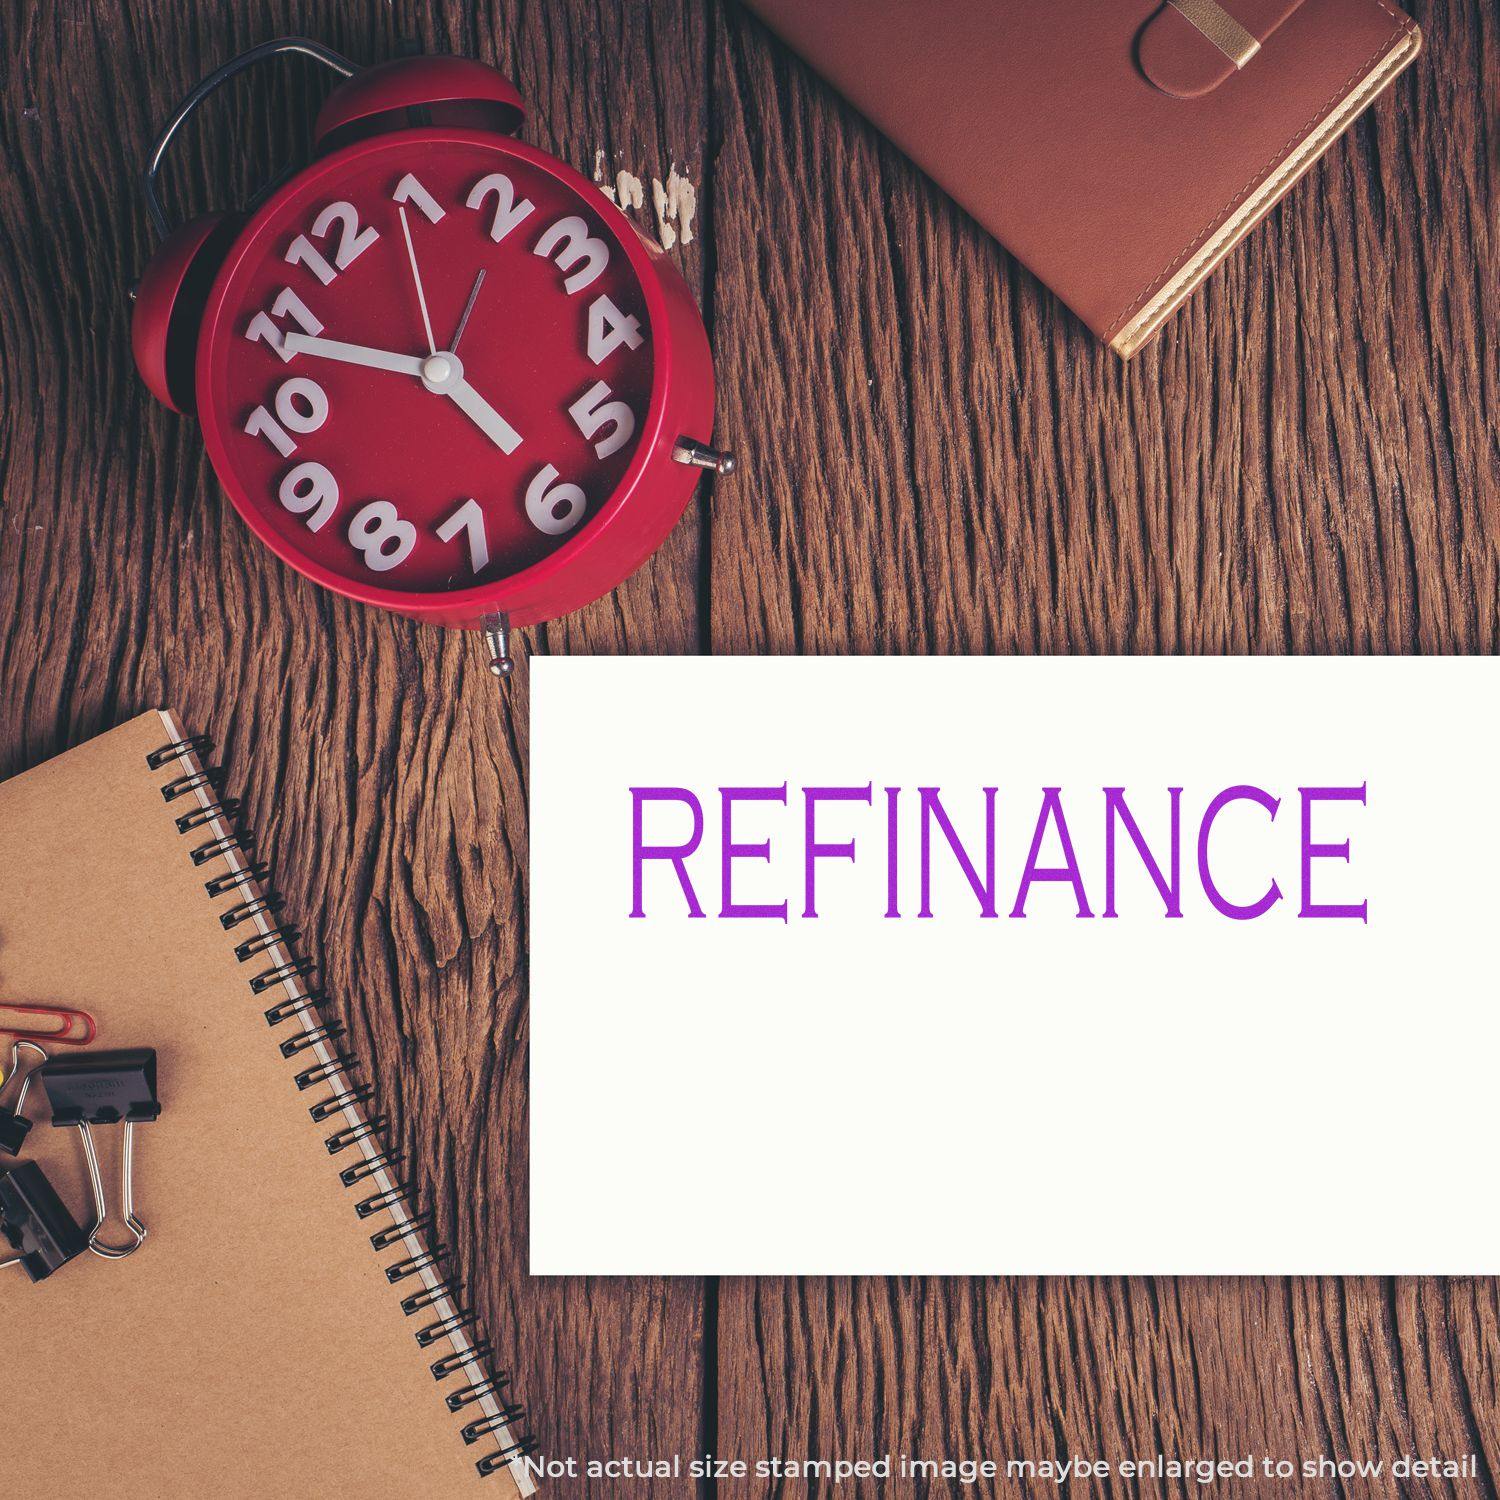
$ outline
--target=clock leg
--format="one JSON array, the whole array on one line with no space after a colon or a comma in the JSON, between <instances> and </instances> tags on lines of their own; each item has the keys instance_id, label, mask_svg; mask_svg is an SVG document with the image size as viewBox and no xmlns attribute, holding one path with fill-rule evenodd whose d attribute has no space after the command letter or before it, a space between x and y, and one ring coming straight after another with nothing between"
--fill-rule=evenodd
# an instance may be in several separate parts
<instances>
[{"instance_id":1,"label":"clock leg","mask_svg":"<svg viewBox=\"0 0 1500 1500\"><path fill-rule=\"evenodd\" d=\"M510 621L507 613L495 612L484 616L482 627L491 658L489 664L491 672L502 679L507 678L513 673L515 664L509 650Z\"/></svg>"},{"instance_id":2,"label":"clock leg","mask_svg":"<svg viewBox=\"0 0 1500 1500\"><path fill-rule=\"evenodd\" d=\"M679 437L673 449L672 458L677 462L710 470L725 477L735 471L735 460L731 453L713 448L686 437Z\"/></svg>"}]
</instances>

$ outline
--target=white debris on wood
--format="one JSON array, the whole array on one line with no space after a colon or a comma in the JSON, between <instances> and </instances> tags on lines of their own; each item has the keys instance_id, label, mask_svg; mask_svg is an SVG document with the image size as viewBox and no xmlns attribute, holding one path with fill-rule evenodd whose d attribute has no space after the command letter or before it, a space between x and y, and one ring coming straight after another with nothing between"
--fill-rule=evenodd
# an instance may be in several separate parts
<instances>
[{"instance_id":1,"label":"white debris on wood","mask_svg":"<svg viewBox=\"0 0 1500 1500\"><path fill-rule=\"evenodd\" d=\"M633 174L623 170L616 173L613 182L609 181L606 154L600 147L596 152L593 177L593 181L608 198L626 211L642 209L644 202L644 185L641 179Z\"/></svg>"},{"instance_id":2,"label":"white debris on wood","mask_svg":"<svg viewBox=\"0 0 1500 1500\"><path fill-rule=\"evenodd\" d=\"M697 205L695 185L672 163L665 183L655 176L650 181L658 242L667 250L692 243ZM597 148L594 159L593 182L609 199L627 212L643 210L645 200L643 179L624 170L611 173L606 150Z\"/></svg>"},{"instance_id":3,"label":"white debris on wood","mask_svg":"<svg viewBox=\"0 0 1500 1500\"><path fill-rule=\"evenodd\" d=\"M665 184L656 178L652 178L652 193L660 242L664 249L670 250L680 240L684 247L693 241L693 221L696 214L696 189L689 179L679 173L673 163Z\"/></svg>"},{"instance_id":4,"label":"white debris on wood","mask_svg":"<svg viewBox=\"0 0 1500 1500\"><path fill-rule=\"evenodd\" d=\"M644 186L641 179L628 172L622 171L617 174L617 201L622 208L638 210L644 206Z\"/></svg>"}]
</instances>

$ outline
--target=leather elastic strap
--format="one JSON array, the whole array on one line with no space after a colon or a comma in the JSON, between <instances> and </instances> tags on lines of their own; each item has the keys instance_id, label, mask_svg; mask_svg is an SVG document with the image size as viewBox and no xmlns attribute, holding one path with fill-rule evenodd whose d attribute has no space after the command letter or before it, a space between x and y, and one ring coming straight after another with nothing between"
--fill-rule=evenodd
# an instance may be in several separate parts
<instances>
[{"instance_id":1,"label":"leather elastic strap","mask_svg":"<svg viewBox=\"0 0 1500 1500\"><path fill-rule=\"evenodd\" d=\"M1216 0L1167 0L1173 7L1239 68L1243 68L1260 49L1260 42L1248 31Z\"/></svg>"}]
</instances>

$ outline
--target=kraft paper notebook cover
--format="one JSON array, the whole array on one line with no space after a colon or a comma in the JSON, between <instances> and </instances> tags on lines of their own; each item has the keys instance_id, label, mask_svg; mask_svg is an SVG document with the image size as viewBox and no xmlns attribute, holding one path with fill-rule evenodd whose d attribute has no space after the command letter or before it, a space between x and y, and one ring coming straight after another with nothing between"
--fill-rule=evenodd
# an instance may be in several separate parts
<instances>
[{"instance_id":1,"label":"kraft paper notebook cover","mask_svg":"<svg viewBox=\"0 0 1500 1500\"><path fill-rule=\"evenodd\" d=\"M309 1109L354 1087L340 1071L302 1091L295 1076L336 1060L316 1009L296 1009L307 985L263 910L244 858L233 846L194 865L193 852L230 836L197 754L173 716L151 712L0 786L0 997L80 1007L98 1019L97 1048L156 1047L161 1118L135 1128L135 1206L150 1235L136 1255L111 1263L86 1253L35 1285L18 1266L2 1270L4 1487L9 1495L135 1497L438 1497L531 1494L514 1412L493 1384L479 1334L462 1315L401 1202L359 1216L355 1208L394 1189L370 1121L352 1101L315 1123ZM36 1121L19 1160L38 1161L82 1225L93 1221L79 1134L49 1125L44 1088L32 1087L25 1112ZM111 1206L118 1212L119 1130L96 1129ZM248 905L250 914L227 930L220 918ZM431 1366L444 1359L457 1368L438 1381ZM268 1007L298 1011L272 1026ZM389 1229L391 1244L377 1251L370 1238ZM341 1133L347 1145L332 1155L327 1140ZM282 1045L311 1038L288 1059ZM403 1313L409 1297L428 1305Z\"/></svg>"},{"instance_id":2,"label":"kraft paper notebook cover","mask_svg":"<svg viewBox=\"0 0 1500 1500\"><path fill-rule=\"evenodd\" d=\"M1138 351L1221 260L1418 54L1421 33L1389 0L1059 0L1028 4L1007 0L746 0L769 24L1124 357Z\"/></svg>"}]
</instances>

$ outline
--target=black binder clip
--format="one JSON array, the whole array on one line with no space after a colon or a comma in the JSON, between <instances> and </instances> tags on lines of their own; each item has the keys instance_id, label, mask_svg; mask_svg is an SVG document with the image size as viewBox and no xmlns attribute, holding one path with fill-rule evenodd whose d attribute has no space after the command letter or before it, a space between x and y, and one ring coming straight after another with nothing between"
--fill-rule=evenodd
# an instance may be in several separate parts
<instances>
[{"instance_id":1,"label":"black binder clip","mask_svg":"<svg viewBox=\"0 0 1500 1500\"><path fill-rule=\"evenodd\" d=\"M133 1138L135 1124L157 1120L162 1110L156 1095L156 1053L152 1048L91 1053L52 1059L38 1070L50 1100L54 1127L76 1126L82 1138L95 1203L95 1222L87 1237L87 1249L105 1259L121 1259L135 1252L147 1238L147 1229L133 1210ZM91 1130L91 1126L124 1124L121 1188L121 1215L133 1238L128 1247L104 1244L100 1238L109 1213Z\"/></svg>"},{"instance_id":2,"label":"black binder clip","mask_svg":"<svg viewBox=\"0 0 1500 1500\"><path fill-rule=\"evenodd\" d=\"M33 1078L41 1065L46 1063L48 1055L43 1048L30 1041L18 1041L11 1048L11 1066L0 1081L0 1096L4 1093L20 1074L20 1058L23 1051L30 1052L40 1059L40 1063L34 1064L22 1077L19 1091L13 1108L0 1106L0 1154L18 1155L32 1127L32 1122L23 1115L26 1098Z\"/></svg>"},{"instance_id":3,"label":"black binder clip","mask_svg":"<svg viewBox=\"0 0 1500 1500\"><path fill-rule=\"evenodd\" d=\"M17 1253L0 1260L0 1266L20 1264L33 1282L44 1280L85 1250L87 1238L38 1165L27 1162L0 1176L0 1239Z\"/></svg>"}]
</instances>

